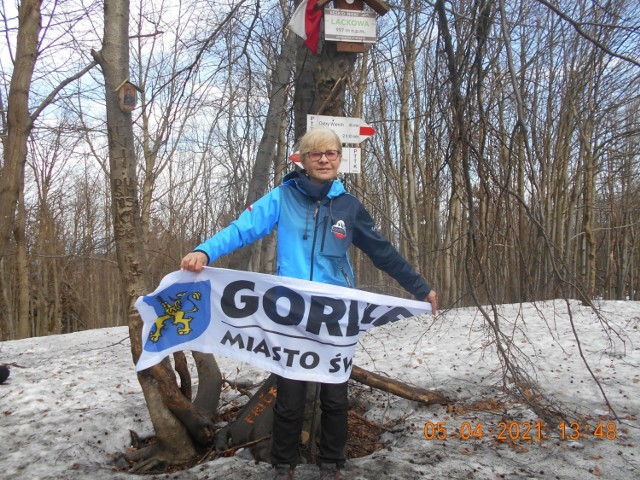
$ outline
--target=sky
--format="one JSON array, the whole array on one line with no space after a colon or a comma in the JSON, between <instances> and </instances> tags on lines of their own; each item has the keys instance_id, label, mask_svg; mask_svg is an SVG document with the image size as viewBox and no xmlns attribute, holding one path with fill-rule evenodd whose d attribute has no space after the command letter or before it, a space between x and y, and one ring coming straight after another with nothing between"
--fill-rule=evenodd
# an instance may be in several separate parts
<instances>
[{"instance_id":1,"label":"sky","mask_svg":"<svg viewBox=\"0 0 640 480\"><path fill-rule=\"evenodd\" d=\"M640 302L604 301L597 304L605 322L575 300L569 303L582 354L613 408L612 412L584 363L563 301L541 303L499 306L502 328L527 360L545 394L568 413L563 437L561 425L538 424L537 414L508 394L509 380L503 381L502 369L478 308L451 309L436 316L424 315L370 330L360 341L354 363L363 368L422 388L439 390L453 400L450 405L427 406L354 383L350 388L368 420L388 426L381 438L383 448L367 456L348 460L346 470L349 479L640 479ZM140 476L114 470L113 458L130 446L130 429L145 437L154 433L132 362L127 327L117 327L0 343L0 361L11 368L11 376L0 388L0 479L134 479ZM270 465L253 461L247 451L240 451L234 456L203 463L187 471L143 477L158 479L271 479ZM244 363L222 358L217 359L227 380L253 385L268 374ZM318 479L316 466L299 465L296 479ZM220 406L246 398L230 388L224 391Z\"/></svg>"}]
</instances>

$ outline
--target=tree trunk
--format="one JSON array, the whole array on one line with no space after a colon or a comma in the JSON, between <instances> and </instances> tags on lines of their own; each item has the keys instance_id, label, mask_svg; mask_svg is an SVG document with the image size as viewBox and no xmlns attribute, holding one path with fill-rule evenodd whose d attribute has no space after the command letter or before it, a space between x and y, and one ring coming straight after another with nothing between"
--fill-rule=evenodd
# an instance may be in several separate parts
<instances>
[{"instance_id":1,"label":"tree trunk","mask_svg":"<svg viewBox=\"0 0 640 480\"><path fill-rule=\"evenodd\" d=\"M22 185L27 154L27 141L33 125L29 112L29 94L35 63L38 56L38 39L41 28L41 2L37 0L24 0L19 7L19 23L14 70L11 80L8 97L7 124L7 135L3 138L4 160L0 176L0 256L5 256L7 244L12 233L20 189Z\"/></svg>"},{"instance_id":2,"label":"tree trunk","mask_svg":"<svg viewBox=\"0 0 640 480\"><path fill-rule=\"evenodd\" d=\"M461 86L462 67L461 60L457 58L447 16L444 0L437 0L435 4L438 17L439 33L442 40L448 70L450 87L449 93L451 114L451 150L447 160L451 174L451 195L449 199L449 215L446 226L444 245L456 245L454 253L446 258L443 270L443 284L440 290L447 292L448 298L458 298L463 295L462 285L460 281L463 276L455 273L460 271L455 263L464 258L464 270L469 271L473 266L466 261L470 260L470 251L465 251L462 240L466 234L472 234L464 224L464 216L463 208L465 196L465 180L469 178L464 164L469 159L464 157L468 150L466 143L466 124L464 116L464 105L462 101ZM468 209L472 207L472 198L466 197ZM468 211L467 218L473 218L472 212ZM471 188L466 188L468 194ZM472 226L469 221L468 227Z\"/></svg>"},{"instance_id":3,"label":"tree trunk","mask_svg":"<svg viewBox=\"0 0 640 480\"><path fill-rule=\"evenodd\" d=\"M422 162L423 158L415 158L412 146L414 138L411 126L415 124L410 111L410 102L416 102L411 90L412 76L415 70L417 33L417 26L419 15L411 13L410 2L405 0L406 13L405 18L405 25L406 37L403 50L404 64L404 70L401 75L400 100L400 129L399 127L401 176L400 188L403 201L400 206L401 244L401 252L405 254L408 260L415 268L419 268L419 222L418 217L419 213L415 172L415 162Z\"/></svg>"},{"instance_id":4,"label":"tree trunk","mask_svg":"<svg viewBox=\"0 0 640 480\"><path fill-rule=\"evenodd\" d=\"M29 113L29 97L31 82L38 53L38 40L41 29L41 2L37 0L24 0L19 6L19 21L14 68L10 84L7 102L7 127L6 136L3 136L3 164L0 170L0 262L7 256L7 248L15 225L17 204L22 186L27 155L27 141L34 124ZM0 295L0 311L13 315L7 296ZM14 328L9 329L3 324L8 321L0 318L0 330L4 336L16 334ZM10 277L1 276L0 282L10 281ZM4 284L0 284L3 292L8 288Z\"/></svg>"},{"instance_id":5,"label":"tree trunk","mask_svg":"<svg viewBox=\"0 0 640 480\"><path fill-rule=\"evenodd\" d=\"M344 106L345 88L347 84L347 80L354 67L357 57L355 53L337 52L336 42L326 42L318 56L312 56L304 45L299 47L296 62L296 81L294 99L295 123L295 134L298 139L306 130L306 114L319 114L333 116L345 116Z\"/></svg>"},{"instance_id":6,"label":"tree trunk","mask_svg":"<svg viewBox=\"0 0 640 480\"><path fill-rule=\"evenodd\" d=\"M31 327L29 313L30 288L29 275L29 266L27 254L26 223L26 214L24 202L24 191L21 186L19 196L17 222L15 236L17 248L16 259L16 267L18 279L18 305L16 318L17 322L16 329L16 339L22 339L27 338L31 336Z\"/></svg>"},{"instance_id":7,"label":"tree trunk","mask_svg":"<svg viewBox=\"0 0 640 480\"><path fill-rule=\"evenodd\" d=\"M105 93L107 116L112 212L116 250L122 285L129 304L129 331L133 360L137 361L142 344L142 322L133 305L137 298L150 290L151 283L143 269L146 263L142 240L141 216L138 199L132 113L120 110L117 89L129 76L129 39L128 35L129 5L128 0L106 0L105 5L103 46L101 52L91 52L102 69L105 81ZM148 461L142 463L142 469L151 468L160 463L181 463L191 460L196 452L187 430L166 405L167 399L178 390L175 381L175 376L163 375L164 365L160 365L138 374L158 441L157 447L144 452Z\"/></svg>"}]
</instances>

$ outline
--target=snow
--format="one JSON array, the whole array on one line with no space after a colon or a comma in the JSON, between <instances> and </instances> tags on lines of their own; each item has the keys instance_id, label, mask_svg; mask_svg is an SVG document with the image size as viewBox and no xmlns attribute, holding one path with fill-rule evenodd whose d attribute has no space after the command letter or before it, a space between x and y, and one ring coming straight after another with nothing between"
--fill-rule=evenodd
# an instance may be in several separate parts
<instances>
[{"instance_id":1,"label":"snow","mask_svg":"<svg viewBox=\"0 0 640 480\"><path fill-rule=\"evenodd\" d=\"M478 308L445 310L436 317L422 316L371 330L360 342L355 363L366 369L427 389L438 389L454 401L449 406L423 406L381 391L356 386L368 420L391 425L382 437L384 448L366 457L348 460L346 472L351 479L640 479L640 302L604 301L598 304L602 319L576 301L569 302L582 353L613 408L612 412L580 355L565 301L499 306L500 326L521 354L519 366L537 379L547 397L568 412L567 422L580 424L581 437L573 440L568 437L576 432L567 425L563 440L559 425L540 425L541 441L536 439L538 416L527 406L506 393L511 378L505 378L487 326ZM6 479L132 479L140 476L114 470L112 456L125 451L130 442L130 428L142 436L153 434L146 406L134 371L126 326L0 343L0 362L10 366L12 375L0 388L0 477ZM256 463L243 451L235 456L203 463L187 471L146 476L161 479L271 479L270 465ZM230 380L249 381L267 377L265 372L228 359L218 358L222 371ZM318 478L315 465L299 465L295 478ZM461 439L481 425L483 438ZM222 400L230 401L239 395L229 388ZM501 430L515 438L510 441L498 441ZM589 435L600 424L602 437ZM528 439L523 438L527 425L533 425ZM436 433L447 430L446 438L438 439ZM423 429L429 421L428 435L434 437L428 440Z\"/></svg>"}]
</instances>

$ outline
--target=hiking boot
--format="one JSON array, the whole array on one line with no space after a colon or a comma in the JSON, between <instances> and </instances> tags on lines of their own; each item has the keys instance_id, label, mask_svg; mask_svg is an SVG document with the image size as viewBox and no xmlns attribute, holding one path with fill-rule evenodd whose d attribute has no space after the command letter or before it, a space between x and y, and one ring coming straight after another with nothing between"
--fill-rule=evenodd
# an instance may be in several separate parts
<instances>
[{"instance_id":1,"label":"hiking boot","mask_svg":"<svg viewBox=\"0 0 640 480\"><path fill-rule=\"evenodd\" d=\"M342 470L333 464L319 464L320 474L320 480L344 480L345 478L342 473Z\"/></svg>"},{"instance_id":2,"label":"hiking boot","mask_svg":"<svg viewBox=\"0 0 640 480\"><path fill-rule=\"evenodd\" d=\"M274 480L294 480L294 467L287 465L274 465L274 470L275 474L274 476Z\"/></svg>"}]
</instances>

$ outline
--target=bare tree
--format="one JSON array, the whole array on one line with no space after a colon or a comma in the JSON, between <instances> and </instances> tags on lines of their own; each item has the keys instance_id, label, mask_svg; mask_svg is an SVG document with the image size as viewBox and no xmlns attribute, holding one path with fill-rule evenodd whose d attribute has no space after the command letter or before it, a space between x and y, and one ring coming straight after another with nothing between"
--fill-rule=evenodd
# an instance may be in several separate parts
<instances>
[{"instance_id":1,"label":"bare tree","mask_svg":"<svg viewBox=\"0 0 640 480\"><path fill-rule=\"evenodd\" d=\"M6 113L2 118L3 163L0 172L0 262L6 258L11 235L16 224L16 214L18 203L24 183L25 168L28 151L27 147L28 139L36 121L46 107L50 106L64 88L90 70L95 64L91 63L76 73L63 79L55 86L48 93L34 109L29 103L34 70L41 52L41 38L42 24L41 2L28 0L20 3L18 9L18 25L13 69L7 98ZM0 296L0 308L4 311L9 311L7 278L1 276L0 281L2 292ZM0 338L7 338L16 332L8 332L3 320L0 324ZM28 325L28 319L18 319L18 324ZM8 12L3 9L3 15L6 25ZM20 268L20 275L26 275L25 268ZM18 240L25 240L24 236L18 232ZM26 333L26 329L21 327L20 334ZM24 305L20 310L22 314L26 311ZM0 104L1 111L5 111L4 105ZM10 31L6 30L7 39Z\"/></svg>"},{"instance_id":2,"label":"bare tree","mask_svg":"<svg viewBox=\"0 0 640 480\"><path fill-rule=\"evenodd\" d=\"M133 360L137 362L142 346L142 322L133 305L138 296L149 290L151 285L146 266L136 175L136 158L134 148L133 124L130 110L122 109L119 103L119 89L129 77L129 5L127 0L105 1L105 27L102 50L92 52L104 73L109 149L109 160L113 221L118 260L124 292L128 300L130 312L129 330ZM196 455L192 436L202 442L211 441L213 432L210 416L217 408L217 398L215 386L220 384L220 373L211 355L196 356L200 378L204 385L211 381L214 395L207 395L207 389L203 387L193 403L177 385L176 378L167 361L138 374L138 378L142 387L159 443L135 453L135 460L144 460L137 466L141 470L152 468L161 463L182 463L191 460ZM176 357L176 367L181 372L187 372L183 354ZM189 385L181 385L187 390Z\"/></svg>"},{"instance_id":3,"label":"bare tree","mask_svg":"<svg viewBox=\"0 0 640 480\"><path fill-rule=\"evenodd\" d=\"M115 237L122 280L131 310L135 299L149 289L150 283L145 270L144 236L141 219L150 215L142 216L139 208L136 177L136 160L131 112L120 110L116 91L129 77L129 40L128 36L129 6L127 1L105 2L105 30L102 50L92 52L104 73L106 94L112 206ZM196 397L192 402L188 393L190 382L183 353L176 356L175 366L183 382L179 388L168 361L140 373L139 377L159 443L128 456L130 460L141 461L135 468L141 472L166 463L185 463L195 458L195 444L211 444L213 440L213 417L216 413L222 378L212 355L194 354L201 384ZM285 50L274 80L273 118L276 126L275 134L269 129L264 154L270 163L281 121L287 83L290 73L286 60L293 53ZM145 129L145 143L143 147L148 175L145 189L149 202L155 176L159 170L156 164L158 149L177 110L169 109L169 114L159 123L158 138L152 143L148 141L150 132ZM138 314L132 311L130 315L130 336L134 363L139 356L142 347L141 322ZM195 71L198 65L194 63L187 71ZM184 94L177 84L171 87ZM148 125L148 117L143 115L144 124ZM173 73L173 79L179 79L179 73ZM287 44L291 50L294 43L290 40ZM201 51L213 41L212 36Z\"/></svg>"}]
</instances>

